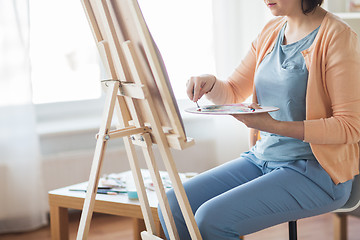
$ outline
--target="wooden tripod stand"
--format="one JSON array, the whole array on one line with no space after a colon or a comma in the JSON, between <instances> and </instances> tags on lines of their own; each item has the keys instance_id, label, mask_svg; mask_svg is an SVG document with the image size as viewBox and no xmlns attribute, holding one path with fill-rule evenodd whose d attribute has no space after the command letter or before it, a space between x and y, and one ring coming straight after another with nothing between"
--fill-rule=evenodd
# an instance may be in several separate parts
<instances>
[{"instance_id":1,"label":"wooden tripod stand","mask_svg":"<svg viewBox=\"0 0 360 240\"><path fill-rule=\"evenodd\" d=\"M151 70L150 80L161 78L162 65L160 66L157 53L142 17L140 9L136 0L119 0L115 1L107 0L98 1L82 0L83 5L97 43L99 51L110 80L103 81L107 91L102 121L99 131L90 175L89 182L78 231L77 240L87 239L104 155L108 141L115 138L123 138L128 158L138 194L146 228L141 234L143 239L158 239L154 222L148 200L135 149L135 145L141 146L149 172L152 179L169 235L171 239L179 239L179 238L152 149L152 145L156 143L171 181L186 223L192 239L202 239L169 148L182 149L193 145L194 141L186 138L179 129L179 122L170 103L174 101L165 89L169 87L162 81L157 81L156 86L160 93L162 101L166 111L171 127L164 126L162 116L159 116L159 96L153 93L153 86L149 86L149 70ZM114 24L119 21L118 16L122 9L120 5L128 7L122 13L127 14L126 19L131 19L131 23L135 23L140 40L135 44L130 40L125 39L124 28L116 30L119 25L125 26L125 21L118 25ZM115 130L110 130L114 112L117 116L118 122ZM140 46L143 52L139 51L135 46ZM114 6L119 9L114 10Z\"/></svg>"}]
</instances>

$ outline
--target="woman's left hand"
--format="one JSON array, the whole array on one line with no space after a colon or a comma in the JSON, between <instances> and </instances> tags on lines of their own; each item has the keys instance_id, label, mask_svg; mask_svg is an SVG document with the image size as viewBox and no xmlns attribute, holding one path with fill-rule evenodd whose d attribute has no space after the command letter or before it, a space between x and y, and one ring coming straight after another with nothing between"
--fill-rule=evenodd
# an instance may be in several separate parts
<instances>
[{"instance_id":1,"label":"woman's left hand","mask_svg":"<svg viewBox=\"0 0 360 240\"><path fill-rule=\"evenodd\" d=\"M270 130L274 130L273 128L277 121L270 116L270 114L266 113L257 113L255 114L235 114L231 116L235 117L238 120L245 124L247 127L260 130L262 131L273 132ZM260 109L262 108L257 104L255 103L252 103L249 107L249 108Z\"/></svg>"},{"instance_id":2,"label":"woman's left hand","mask_svg":"<svg viewBox=\"0 0 360 240\"><path fill-rule=\"evenodd\" d=\"M266 113L258 113L254 114L237 114L231 115L238 120L244 123L247 127L255 129L262 131L276 134L288 137L296 138L297 139L304 140L304 121L279 121L272 118L270 114ZM260 105L253 103L248 107L256 109L261 109Z\"/></svg>"}]
</instances>

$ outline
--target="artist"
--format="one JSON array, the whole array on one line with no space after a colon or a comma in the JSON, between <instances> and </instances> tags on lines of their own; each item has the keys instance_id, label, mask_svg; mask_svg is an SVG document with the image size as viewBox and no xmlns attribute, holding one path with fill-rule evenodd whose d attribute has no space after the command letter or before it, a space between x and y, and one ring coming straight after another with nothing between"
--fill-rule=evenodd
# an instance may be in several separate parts
<instances>
[{"instance_id":1,"label":"artist","mask_svg":"<svg viewBox=\"0 0 360 240\"><path fill-rule=\"evenodd\" d=\"M238 239L240 235L245 235L281 223L325 213L342 207L348 199L351 191L353 177L359 173L360 109L360 49L358 37L350 27L337 17L321 8L322 0L264 0L271 13L276 17L267 24L252 44L249 52L227 81L221 81L212 75L203 75L191 78L187 84L187 94L192 101L196 102L204 95L216 104L241 103L253 93L253 107L266 106L275 106L281 110L275 112L233 116L252 129L252 137L259 129L260 138L248 152L242 153L239 158L203 173L185 183L185 188L198 225L203 238L215 240L228 239ZM173 191L168 191L168 196L178 231L181 239L190 239L187 229ZM162 224L167 235L162 217Z\"/></svg>"}]
</instances>

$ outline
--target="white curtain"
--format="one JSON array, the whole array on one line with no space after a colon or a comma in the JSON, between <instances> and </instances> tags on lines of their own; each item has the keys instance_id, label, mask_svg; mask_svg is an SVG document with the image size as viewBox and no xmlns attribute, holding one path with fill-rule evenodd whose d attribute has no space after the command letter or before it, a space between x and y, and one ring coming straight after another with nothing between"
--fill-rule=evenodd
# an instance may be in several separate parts
<instances>
[{"instance_id":1,"label":"white curtain","mask_svg":"<svg viewBox=\"0 0 360 240\"><path fill-rule=\"evenodd\" d=\"M219 79L225 80L231 74L241 61L249 49L253 41L267 22L273 17L266 7L263 0L212 0L213 8L213 23L214 45L215 56L216 74ZM217 139L217 145L216 143L218 164L221 164L231 159L238 157L241 152L248 150L248 141L249 132L246 126L231 118L218 116L213 120L217 126L223 126L220 128L215 128ZM224 157L224 148L226 152Z\"/></svg>"},{"instance_id":2,"label":"white curtain","mask_svg":"<svg viewBox=\"0 0 360 240\"><path fill-rule=\"evenodd\" d=\"M233 71L236 66L238 65L249 49L251 43L256 37L267 22L273 17L262 0L213 0L213 12L214 20L213 24L214 28L214 39L216 66L217 76L222 79L226 79Z\"/></svg>"},{"instance_id":3,"label":"white curtain","mask_svg":"<svg viewBox=\"0 0 360 240\"><path fill-rule=\"evenodd\" d=\"M29 0L0 0L0 233L24 231L34 229L46 224L46 196L42 183L42 179L40 166L39 141L36 131L36 125L34 107L31 102L30 62L29 57Z\"/></svg>"}]
</instances>

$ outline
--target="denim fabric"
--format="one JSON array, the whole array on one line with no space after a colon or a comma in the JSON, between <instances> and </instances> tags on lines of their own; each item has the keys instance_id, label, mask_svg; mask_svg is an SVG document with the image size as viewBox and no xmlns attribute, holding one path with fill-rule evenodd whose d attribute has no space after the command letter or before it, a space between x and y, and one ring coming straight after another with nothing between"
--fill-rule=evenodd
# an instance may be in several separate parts
<instances>
[{"instance_id":1,"label":"denim fabric","mask_svg":"<svg viewBox=\"0 0 360 240\"><path fill-rule=\"evenodd\" d=\"M245 152L239 158L200 174L184 183L184 187L203 239L219 240L228 239L238 240L239 236L249 234L280 223L321 214L337 209L345 204L351 192L352 180L335 185L329 176L316 160L274 161L265 161L257 159L252 152ZM175 196L174 192L171 188L167 193L170 205L181 240L191 239ZM159 216L166 235L169 238L160 209Z\"/></svg>"}]
</instances>

